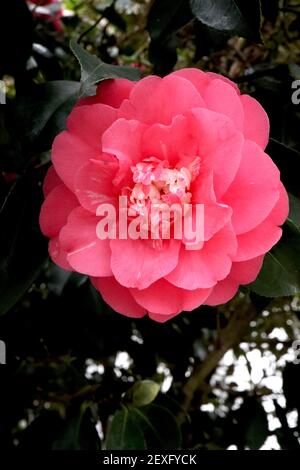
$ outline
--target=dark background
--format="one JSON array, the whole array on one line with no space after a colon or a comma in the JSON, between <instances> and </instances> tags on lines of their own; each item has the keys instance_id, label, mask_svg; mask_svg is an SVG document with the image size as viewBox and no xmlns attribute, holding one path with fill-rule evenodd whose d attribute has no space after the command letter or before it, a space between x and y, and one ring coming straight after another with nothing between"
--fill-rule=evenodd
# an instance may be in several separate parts
<instances>
[{"instance_id":1,"label":"dark background","mask_svg":"<svg viewBox=\"0 0 300 470\"><path fill-rule=\"evenodd\" d=\"M297 341L299 337L300 247L300 156L299 127L300 105L292 103L292 82L300 78L300 4L296 1L269 0L248 2L228 0L140 0L96 1L67 0L63 2L2 0L0 16L0 77L7 86L6 104L0 105L0 338L6 345L6 365L0 363L0 449L160 449L193 448L204 450L235 448L299 449L300 367L297 363ZM281 170L282 178L290 194L291 210L282 241L265 260L262 273L253 285L243 289L231 302L218 308L202 307L191 313L184 313L163 325L147 319L133 321L114 312L104 303L85 277L62 271L48 260L47 241L39 231L38 216L42 200L41 183L49 165L51 144L55 135L65 126L65 119L78 96L80 68L69 47L70 38L76 40L86 49L108 64L133 66L143 76L153 73L163 76L176 68L193 66L223 74L238 83L243 91L254 95L267 110L271 123L271 138L268 151Z\"/></svg>"}]
</instances>

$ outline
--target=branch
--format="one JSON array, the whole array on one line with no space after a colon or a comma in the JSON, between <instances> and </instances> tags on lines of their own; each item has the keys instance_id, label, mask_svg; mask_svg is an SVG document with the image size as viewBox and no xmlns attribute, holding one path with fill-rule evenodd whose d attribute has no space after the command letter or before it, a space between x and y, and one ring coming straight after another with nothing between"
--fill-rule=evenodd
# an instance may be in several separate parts
<instances>
[{"instance_id":1,"label":"branch","mask_svg":"<svg viewBox=\"0 0 300 470\"><path fill-rule=\"evenodd\" d=\"M193 372L187 381L183 388L184 398L180 411L177 417L178 424L182 424L185 420L196 392L215 369L220 361L227 351L238 345L247 333L248 331L250 322L256 317L257 312L249 299L245 298L241 298L239 303L234 311L228 324L221 332L218 348L211 352L201 364L195 368Z\"/></svg>"}]
</instances>

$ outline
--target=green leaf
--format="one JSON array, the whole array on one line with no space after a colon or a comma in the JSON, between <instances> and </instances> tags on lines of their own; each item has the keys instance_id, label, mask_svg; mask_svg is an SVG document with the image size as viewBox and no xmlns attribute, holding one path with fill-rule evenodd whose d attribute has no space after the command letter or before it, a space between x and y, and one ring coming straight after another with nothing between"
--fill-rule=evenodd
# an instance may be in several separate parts
<instances>
[{"instance_id":1,"label":"green leaf","mask_svg":"<svg viewBox=\"0 0 300 470\"><path fill-rule=\"evenodd\" d=\"M257 41L261 41L260 31L261 21L261 8L259 0L253 0L250 2L246 2L242 0L213 0L208 2L207 0L190 0L190 5L193 13L203 24L221 31L228 31L234 34L246 37Z\"/></svg>"},{"instance_id":2,"label":"green leaf","mask_svg":"<svg viewBox=\"0 0 300 470\"><path fill-rule=\"evenodd\" d=\"M179 449L181 445L181 432L174 416L167 408L155 404L151 404L140 408L133 408L131 411L136 417L144 434L148 449Z\"/></svg>"},{"instance_id":3,"label":"green leaf","mask_svg":"<svg viewBox=\"0 0 300 470\"><path fill-rule=\"evenodd\" d=\"M37 181L29 176L20 179L16 182L0 210L0 223L1 227L0 238L0 315L4 314L16 303L32 284L42 269L48 257L47 242L46 238L42 236L38 224L38 215L42 199L40 188Z\"/></svg>"},{"instance_id":4,"label":"green leaf","mask_svg":"<svg viewBox=\"0 0 300 470\"><path fill-rule=\"evenodd\" d=\"M290 206L289 215L287 221L291 229L295 231L300 234L300 200L296 197L291 194L289 194L289 208Z\"/></svg>"},{"instance_id":5,"label":"green leaf","mask_svg":"<svg viewBox=\"0 0 300 470\"><path fill-rule=\"evenodd\" d=\"M257 279L248 286L254 292L262 296L269 297L275 297L297 295L300 291L300 235L296 234L290 234L284 237L265 257L262 269Z\"/></svg>"},{"instance_id":6,"label":"green leaf","mask_svg":"<svg viewBox=\"0 0 300 470\"><path fill-rule=\"evenodd\" d=\"M271 138L267 147L266 152L270 155L272 159L278 167L280 171L282 181L286 188L295 195L299 197L300 195L299 183L300 165L300 153L299 151L272 138ZM281 122L280 125L282 127Z\"/></svg>"},{"instance_id":7,"label":"green leaf","mask_svg":"<svg viewBox=\"0 0 300 470\"><path fill-rule=\"evenodd\" d=\"M116 412L111 423L109 427L107 436L106 441L106 450L142 450L147 448L145 440L142 432L138 423L130 411L126 408L125 408Z\"/></svg>"},{"instance_id":8,"label":"green leaf","mask_svg":"<svg viewBox=\"0 0 300 470\"><path fill-rule=\"evenodd\" d=\"M125 78L134 81L140 78L139 68L113 65L104 63L102 60L88 52L74 40L70 40L70 48L80 64L81 68L81 96L93 96L96 92L96 85L101 81L107 79Z\"/></svg>"},{"instance_id":9,"label":"green leaf","mask_svg":"<svg viewBox=\"0 0 300 470\"><path fill-rule=\"evenodd\" d=\"M80 83L71 81L53 81L45 84L37 85L24 96L18 98L10 111L10 120L11 124L23 144L32 150L32 146L41 150L49 150L56 135L66 128L66 119L75 103L79 97Z\"/></svg>"},{"instance_id":10,"label":"green leaf","mask_svg":"<svg viewBox=\"0 0 300 470\"><path fill-rule=\"evenodd\" d=\"M100 450L100 441L95 426L90 409L85 402L83 403L78 411L66 421L64 427L52 446L53 450Z\"/></svg>"},{"instance_id":11,"label":"green leaf","mask_svg":"<svg viewBox=\"0 0 300 470\"><path fill-rule=\"evenodd\" d=\"M143 380L134 384L134 385L130 391L130 395L132 400L132 404L137 407L138 407L150 404L157 396L159 392L160 388L159 384L151 380Z\"/></svg>"},{"instance_id":12,"label":"green leaf","mask_svg":"<svg viewBox=\"0 0 300 470\"><path fill-rule=\"evenodd\" d=\"M152 5L148 17L146 26L151 38L151 42L149 48L149 59L154 65L154 73L163 76L170 72L173 68L177 61L177 49L179 45L179 41L176 33L184 26L192 20L193 16L189 7L189 3L185 0L178 0L175 2L172 0L155 0Z\"/></svg>"}]
</instances>

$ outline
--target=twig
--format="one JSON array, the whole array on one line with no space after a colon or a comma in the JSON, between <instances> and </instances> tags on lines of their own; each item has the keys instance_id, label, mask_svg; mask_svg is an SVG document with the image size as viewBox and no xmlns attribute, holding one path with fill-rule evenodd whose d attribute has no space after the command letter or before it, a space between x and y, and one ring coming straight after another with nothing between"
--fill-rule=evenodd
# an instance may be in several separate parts
<instances>
[{"instance_id":1,"label":"twig","mask_svg":"<svg viewBox=\"0 0 300 470\"><path fill-rule=\"evenodd\" d=\"M220 339L218 348L211 352L201 364L197 366L187 381L183 388L184 400L183 398L182 408L177 417L178 424L182 424L185 420L197 389L198 391L207 378L215 369L226 352L239 344L248 331L250 322L254 319L257 313L254 307L248 299L242 298L240 304L232 315L231 319L227 326L221 331Z\"/></svg>"},{"instance_id":2,"label":"twig","mask_svg":"<svg viewBox=\"0 0 300 470\"><path fill-rule=\"evenodd\" d=\"M93 29L97 27L97 26L100 22L103 16L102 13L95 22L80 35L77 41L79 44L85 36L90 33Z\"/></svg>"}]
</instances>

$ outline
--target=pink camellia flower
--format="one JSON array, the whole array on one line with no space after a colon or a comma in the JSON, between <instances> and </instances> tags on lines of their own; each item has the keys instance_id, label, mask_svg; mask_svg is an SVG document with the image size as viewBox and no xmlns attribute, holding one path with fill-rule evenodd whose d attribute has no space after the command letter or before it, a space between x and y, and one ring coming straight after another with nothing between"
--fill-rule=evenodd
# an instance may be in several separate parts
<instances>
[{"instance_id":1,"label":"pink camellia flower","mask_svg":"<svg viewBox=\"0 0 300 470\"><path fill-rule=\"evenodd\" d=\"M166 321L184 310L190 311L203 304L214 306L228 301L235 295L239 286L254 281L260 271L264 255L281 237L281 227L288 214L288 199L277 168L264 150L268 141L269 123L266 113L256 100L247 95L241 95L235 84L219 75L194 69L182 69L163 78L149 76L136 83L123 79L103 81L98 87L96 96L80 100L68 117L67 130L56 136L52 151L52 166L49 170L44 183L45 201L41 209L40 223L43 233L50 238L49 251L52 260L63 268L76 271L90 276L93 284L108 304L117 312L132 317L141 317L147 314L156 321ZM103 219L96 209L102 204L110 204L118 210L118 199L125 194L129 200L128 219L143 217L149 204L190 204L193 208L200 204L204 209L204 230L202 240L195 249L187 249L187 240L175 238L102 239L97 234L98 221Z\"/></svg>"}]
</instances>

